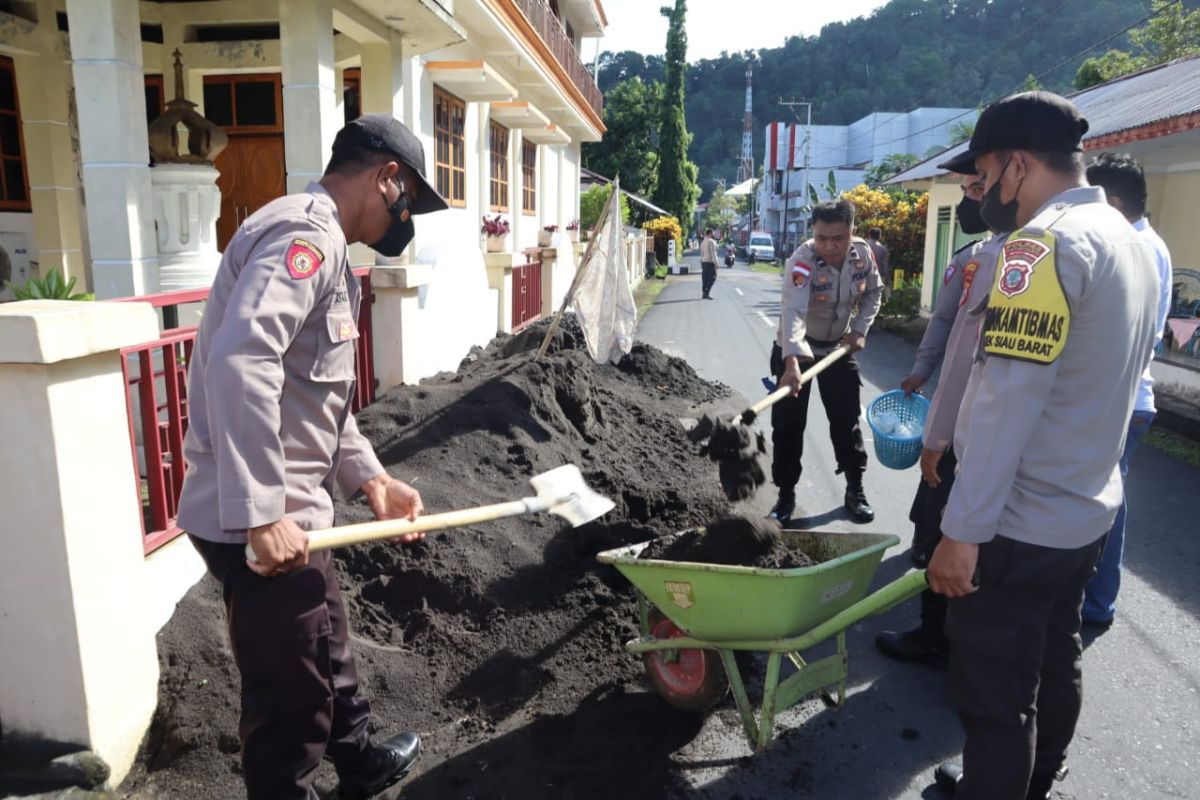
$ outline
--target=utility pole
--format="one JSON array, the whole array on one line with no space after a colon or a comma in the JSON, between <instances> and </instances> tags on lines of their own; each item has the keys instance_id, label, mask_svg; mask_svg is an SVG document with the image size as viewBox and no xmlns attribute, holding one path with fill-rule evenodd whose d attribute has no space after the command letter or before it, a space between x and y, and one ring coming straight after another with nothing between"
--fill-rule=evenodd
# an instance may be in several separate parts
<instances>
[{"instance_id":1,"label":"utility pole","mask_svg":"<svg viewBox=\"0 0 1200 800\"><path fill-rule=\"evenodd\" d=\"M812 102L806 101L798 101L794 99L785 102L781 97L778 104L789 108L798 123L799 117L795 107L802 106L806 107L807 113L805 128L804 159L804 193L808 192L811 146L811 124ZM784 196L783 225L785 237L787 233L788 191L785 187ZM788 172L786 177L790 178L790 174L794 161L794 153L791 145L789 142L788 167ZM805 223L805 233L807 233L807 223Z\"/></svg>"},{"instance_id":2,"label":"utility pole","mask_svg":"<svg viewBox=\"0 0 1200 800\"><path fill-rule=\"evenodd\" d=\"M753 155L752 79L753 73L753 62L748 60L745 74L746 82L742 140L738 176L739 183L746 180L751 180L749 220L747 226L747 247L749 243L749 234L754 230L755 205L757 193L754 182L756 172Z\"/></svg>"}]
</instances>

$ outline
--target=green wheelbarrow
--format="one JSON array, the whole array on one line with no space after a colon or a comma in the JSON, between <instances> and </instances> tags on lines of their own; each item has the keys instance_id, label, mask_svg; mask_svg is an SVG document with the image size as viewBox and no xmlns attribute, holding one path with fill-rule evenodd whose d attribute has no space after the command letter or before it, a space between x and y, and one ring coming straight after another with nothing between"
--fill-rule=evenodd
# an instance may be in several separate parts
<instances>
[{"instance_id":1,"label":"green wheelbarrow","mask_svg":"<svg viewBox=\"0 0 1200 800\"><path fill-rule=\"evenodd\" d=\"M847 670L845 630L856 622L885 611L926 588L925 571L912 572L866 595L886 549L901 542L897 535L864 533L830 533L784 530L784 543L821 562L808 568L774 569L637 559L648 542L602 552L596 559L617 569L636 587L641 637L625 644L628 651L641 655L652 686L668 703L687 710L706 711L732 690L751 749L764 749L772 739L775 715L816 693L834 710L844 705ZM756 720L735 655L738 650L766 652L767 660L761 712ZM836 635L837 654L807 663L800 653ZM780 681L781 663L786 656L797 672ZM836 686L836 699L829 692Z\"/></svg>"}]
</instances>

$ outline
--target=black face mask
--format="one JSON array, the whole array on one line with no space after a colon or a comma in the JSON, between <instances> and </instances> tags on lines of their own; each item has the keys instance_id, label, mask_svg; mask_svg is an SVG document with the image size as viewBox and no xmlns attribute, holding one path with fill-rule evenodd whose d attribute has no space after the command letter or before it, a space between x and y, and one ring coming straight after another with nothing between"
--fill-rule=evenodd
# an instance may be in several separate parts
<instances>
[{"instance_id":1,"label":"black face mask","mask_svg":"<svg viewBox=\"0 0 1200 800\"><path fill-rule=\"evenodd\" d=\"M980 210L980 202L964 196L956 207L956 215L959 225L963 232L969 235L979 234L988 230L988 226L983 221Z\"/></svg>"},{"instance_id":2,"label":"black face mask","mask_svg":"<svg viewBox=\"0 0 1200 800\"><path fill-rule=\"evenodd\" d=\"M411 218L408 198L402 187L401 193L395 202L387 206L387 210L392 222L383 237L370 245L374 250L387 257L395 257L400 255L415 236L415 226Z\"/></svg>"},{"instance_id":3,"label":"black face mask","mask_svg":"<svg viewBox=\"0 0 1200 800\"><path fill-rule=\"evenodd\" d=\"M1012 200L1006 203L1001 201L1001 182L1011 160L1011 156L1002 169L1000 176L986 193L980 204L980 212L982 220L991 230L998 232L1011 232L1017 229L1018 197L1023 182L1023 178L1019 181Z\"/></svg>"}]
</instances>

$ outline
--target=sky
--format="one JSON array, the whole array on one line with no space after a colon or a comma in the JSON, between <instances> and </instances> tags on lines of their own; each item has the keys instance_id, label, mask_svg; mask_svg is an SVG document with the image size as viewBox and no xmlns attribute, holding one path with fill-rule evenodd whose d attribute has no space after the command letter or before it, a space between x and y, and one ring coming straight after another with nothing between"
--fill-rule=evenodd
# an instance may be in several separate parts
<instances>
[{"instance_id":1,"label":"sky","mask_svg":"<svg viewBox=\"0 0 1200 800\"><path fill-rule=\"evenodd\" d=\"M743 50L781 46L787 36L797 35L810 36L818 34L822 25L868 15L874 10L886 4L885 0L729 0L689 0L687 7L688 61L717 57L721 51L739 52ZM658 11L662 5L673 5L673 0L601 0L610 25L600 42L601 50L617 51L632 50L645 54L664 54L668 22ZM595 56L595 43L584 44L582 56L588 61Z\"/></svg>"}]
</instances>

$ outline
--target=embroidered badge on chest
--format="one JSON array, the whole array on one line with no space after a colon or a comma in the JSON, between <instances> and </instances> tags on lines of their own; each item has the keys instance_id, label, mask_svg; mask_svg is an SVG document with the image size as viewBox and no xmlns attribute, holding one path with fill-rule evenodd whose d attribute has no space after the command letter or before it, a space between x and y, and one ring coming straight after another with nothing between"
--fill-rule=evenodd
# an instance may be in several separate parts
<instances>
[{"instance_id":1,"label":"embroidered badge on chest","mask_svg":"<svg viewBox=\"0 0 1200 800\"><path fill-rule=\"evenodd\" d=\"M320 249L308 241L298 238L293 240L287 251L286 262L290 277L296 280L307 278L316 273L324 261L324 256Z\"/></svg>"},{"instance_id":2,"label":"embroidered badge on chest","mask_svg":"<svg viewBox=\"0 0 1200 800\"><path fill-rule=\"evenodd\" d=\"M344 321L339 323L338 330L338 341L343 342L356 338L357 332L355 324L351 321Z\"/></svg>"},{"instance_id":3,"label":"embroidered badge on chest","mask_svg":"<svg viewBox=\"0 0 1200 800\"><path fill-rule=\"evenodd\" d=\"M793 282L796 287L803 287L807 282L811 274L811 267L803 262L797 262L793 265L792 272L792 278Z\"/></svg>"},{"instance_id":4,"label":"embroidered badge on chest","mask_svg":"<svg viewBox=\"0 0 1200 800\"><path fill-rule=\"evenodd\" d=\"M997 289L1008 298L1012 298L1026 291L1029 287L1034 268L1050 251L1050 247L1039 241L1025 238L1008 241L1003 247L1003 262L997 284Z\"/></svg>"}]
</instances>

